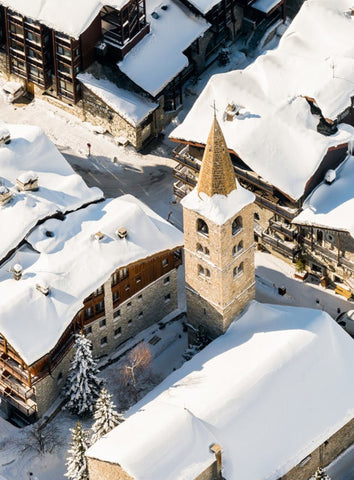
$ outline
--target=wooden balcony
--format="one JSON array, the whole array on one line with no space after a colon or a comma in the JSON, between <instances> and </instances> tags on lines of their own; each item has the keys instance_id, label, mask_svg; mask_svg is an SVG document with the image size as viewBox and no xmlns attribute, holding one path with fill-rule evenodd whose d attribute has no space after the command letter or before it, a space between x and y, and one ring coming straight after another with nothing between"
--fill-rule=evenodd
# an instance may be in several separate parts
<instances>
[{"instance_id":1,"label":"wooden balcony","mask_svg":"<svg viewBox=\"0 0 354 480\"><path fill-rule=\"evenodd\" d=\"M28 416L35 414L37 410L37 406L35 402L30 398L26 400L21 399L18 395L5 384L0 381L0 394L12 405L23 413Z\"/></svg>"},{"instance_id":2,"label":"wooden balcony","mask_svg":"<svg viewBox=\"0 0 354 480\"><path fill-rule=\"evenodd\" d=\"M8 389L23 400L25 401L32 397L35 393L33 387L31 388L28 386L23 384L13 377L8 371L4 370L0 377L0 388Z\"/></svg>"},{"instance_id":3,"label":"wooden balcony","mask_svg":"<svg viewBox=\"0 0 354 480\"><path fill-rule=\"evenodd\" d=\"M287 225L281 222L273 220L270 220L270 228L275 231L282 234L290 240L293 241L296 235L296 227L295 229L293 225Z\"/></svg>"},{"instance_id":4,"label":"wooden balcony","mask_svg":"<svg viewBox=\"0 0 354 480\"><path fill-rule=\"evenodd\" d=\"M292 221L298 213L298 209L296 208L292 209L280 206L267 198L256 193L255 192L256 197L256 201L255 203L262 207L264 207L277 214L283 217L289 221Z\"/></svg>"},{"instance_id":5,"label":"wooden balcony","mask_svg":"<svg viewBox=\"0 0 354 480\"><path fill-rule=\"evenodd\" d=\"M189 146L187 145L180 144L175 148L173 149L172 154L173 158L181 164L186 166L190 168L195 172L199 172L200 168L201 162L202 161L198 160L189 153Z\"/></svg>"},{"instance_id":6,"label":"wooden balcony","mask_svg":"<svg viewBox=\"0 0 354 480\"><path fill-rule=\"evenodd\" d=\"M327 261L338 266L339 265L344 266L350 270L354 273L354 263L348 259L342 256L343 255L338 256L338 252L334 250L327 249L315 242L312 244L310 239L305 238L303 242L305 246L309 248L312 254L321 256Z\"/></svg>"},{"instance_id":7,"label":"wooden balcony","mask_svg":"<svg viewBox=\"0 0 354 480\"><path fill-rule=\"evenodd\" d=\"M28 383L28 378L29 372L26 370L21 368L21 366L12 359L4 354L3 353L0 357L0 369L6 370L7 371L14 377L15 377L18 381Z\"/></svg>"},{"instance_id":8,"label":"wooden balcony","mask_svg":"<svg viewBox=\"0 0 354 480\"><path fill-rule=\"evenodd\" d=\"M270 235L264 232L263 233L262 238L262 242L269 245L273 249L284 256L285 256L293 260L296 253L296 249L294 244L293 246L290 242L285 242Z\"/></svg>"},{"instance_id":9,"label":"wooden balcony","mask_svg":"<svg viewBox=\"0 0 354 480\"><path fill-rule=\"evenodd\" d=\"M188 167L186 167L182 164L180 164L174 169L173 176L178 180L180 180L188 185L193 188L196 186L197 182L197 178L189 171Z\"/></svg>"}]
</instances>

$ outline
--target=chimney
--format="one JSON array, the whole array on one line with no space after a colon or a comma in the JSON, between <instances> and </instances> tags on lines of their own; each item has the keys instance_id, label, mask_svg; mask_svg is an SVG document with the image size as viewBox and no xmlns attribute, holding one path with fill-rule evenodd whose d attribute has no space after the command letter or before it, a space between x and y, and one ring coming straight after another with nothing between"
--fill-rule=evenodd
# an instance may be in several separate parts
<instances>
[{"instance_id":1,"label":"chimney","mask_svg":"<svg viewBox=\"0 0 354 480\"><path fill-rule=\"evenodd\" d=\"M210 445L209 450L213 453L215 454L217 470L217 477L218 479L222 479L222 449L220 445L216 443Z\"/></svg>"},{"instance_id":2,"label":"chimney","mask_svg":"<svg viewBox=\"0 0 354 480\"><path fill-rule=\"evenodd\" d=\"M38 185L38 176L32 171L28 171L30 172L22 173L17 179L17 189L20 191L34 191L38 190L39 186Z\"/></svg>"},{"instance_id":3,"label":"chimney","mask_svg":"<svg viewBox=\"0 0 354 480\"><path fill-rule=\"evenodd\" d=\"M44 283L46 282L36 283L36 289L43 294L43 295L48 296L48 295L50 291L49 287Z\"/></svg>"},{"instance_id":4,"label":"chimney","mask_svg":"<svg viewBox=\"0 0 354 480\"><path fill-rule=\"evenodd\" d=\"M331 169L329 169L325 175L325 183L330 185L331 184L335 181L336 177L336 173L335 170Z\"/></svg>"},{"instance_id":5,"label":"chimney","mask_svg":"<svg viewBox=\"0 0 354 480\"><path fill-rule=\"evenodd\" d=\"M116 230L116 234L118 238L122 239L127 237L128 233L127 235L127 229L124 227L120 227L120 228Z\"/></svg>"},{"instance_id":6,"label":"chimney","mask_svg":"<svg viewBox=\"0 0 354 480\"><path fill-rule=\"evenodd\" d=\"M13 195L10 191L6 186L0 185L0 206L4 206L5 205L12 199Z\"/></svg>"},{"instance_id":7,"label":"chimney","mask_svg":"<svg viewBox=\"0 0 354 480\"><path fill-rule=\"evenodd\" d=\"M23 270L21 265L17 264L16 264L12 267L13 279L17 281L21 279L22 277Z\"/></svg>"},{"instance_id":8,"label":"chimney","mask_svg":"<svg viewBox=\"0 0 354 480\"><path fill-rule=\"evenodd\" d=\"M100 231L96 232L96 233L92 235L92 239L98 241L102 240L104 238L104 234Z\"/></svg>"},{"instance_id":9,"label":"chimney","mask_svg":"<svg viewBox=\"0 0 354 480\"><path fill-rule=\"evenodd\" d=\"M1 127L0 130L0 145L6 144L6 145L10 143L11 141L11 137L10 133L8 129L4 127Z\"/></svg>"}]
</instances>

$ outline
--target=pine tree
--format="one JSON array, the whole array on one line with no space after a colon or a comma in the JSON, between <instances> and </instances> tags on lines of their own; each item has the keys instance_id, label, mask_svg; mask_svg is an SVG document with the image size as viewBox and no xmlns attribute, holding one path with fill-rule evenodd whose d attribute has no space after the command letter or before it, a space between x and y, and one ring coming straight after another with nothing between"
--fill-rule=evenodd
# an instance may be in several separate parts
<instances>
[{"instance_id":1,"label":"pine tree","mask_svg":"<svg viewBox=\"0 0 354 480\"><path fill-rule=\"evenodd\" d=\"M86 451L89 446L88 433L82 427L81 423L77 422L76 426L70 430L72 434L70 446L71 447L68 451L69 455L66 462L67 470L65 476L72 480L88 480L88 473L87 460L85 454Z\"/></svg>"},{"instance_id":2,"label":"pine tree","mask_svg":"<svg viewBox=\"0 0 354 480\"><path fill-rule=\"evenodd\" d=\"M67 381L66 396L68 400L66 407L70 412L82 416L93 413L94 407L99 394L102 381L97 378L98 369L92 355L92 345L89 339L88 340L81 332L76 338L75 345L75 353L72 360Z\"/></svg>"},{"instance_id":3,"label":"pine tree","mask_svg":"<svg viewBox=\"0 0 354 480\"><path fill-rule=\"evenodd\" d=\"M92 427L93 434L91 438L91 442L92 444L99 440L102 436L106 434L110 431L116 426L123 421L124 421L124 417L115 410L115 406L112 400L112 395L103 387L101 391L100 395L97 401L95 409L94 416L95 421Z\"/></svg>"},{"instance_id":4,"label":"pine tree","mask_svg":"<svg viewBox=\"0 0 354 480\"><path fill-rule=\"evenodd\" d=\"M329 476L327 474L325 468L319 466L315 473L313 477L312 476L312 480L331 480Z\"/></svg>"}]
</instances>

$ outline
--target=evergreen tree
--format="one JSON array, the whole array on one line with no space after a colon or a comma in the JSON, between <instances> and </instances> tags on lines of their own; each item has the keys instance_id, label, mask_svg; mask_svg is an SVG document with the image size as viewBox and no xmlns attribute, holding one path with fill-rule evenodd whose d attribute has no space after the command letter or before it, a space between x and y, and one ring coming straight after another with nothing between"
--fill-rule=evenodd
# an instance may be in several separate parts
<instances>
[{"instance_id":1,"label":"evergreen tree","mask_svg":"<svg viewBox=\"0 0 354 480\"><path fill-rule=\"evenodd\" d=\"M66 396L68 400L66 407L70 412L82 416L93 413L94 407L99 394L102 381L97 378L98 369L92 355L92 345L89 339L86 338L82 332L76 337L75 346L75 353L72 360L67 381Z\"/></svg>"},{"instance_id":2,"label":"evergreen tree","mask_svg":"<svg viewBox=\"0 0 354 480\"><path fill-rule=\"evenodd\" d=\"M65 476L72 480L88 480L88 473L87 460L85 454L86 451L89 446L88 434L82 427L81 423L77 422L76 426L70 430L72 434L70 446L71 447L68 451L69 455L66 462L67 470Z\"/></svg>"},{"instance_id":3,"label":"evergreen tree","mask_svg":"<svg viewBox=\"0 0 354 480\"><path fill-rule=\"evenodd\" d=\"M329 476L327 474L325 468L319 466L315 473L313 477L311 478L314 480L331 480Z\"/></svg>"},{"instance_id":4,"label":"evergreen tree","mask_svg":"<svg viewBox=\"0 0 354 480\"><path fill-rule=\"evenodd\" d=\"M97 401L95 409L94 416L95 421L92 427L93 434L91 438L91 442L92 444L99 440L102 436L106 434L110 431L116 426L123 421L124 421L124 417L115 410L115 406L112 400L112 395L103 387L101 391L100 395Z\"/></svg>"}]
</instances>

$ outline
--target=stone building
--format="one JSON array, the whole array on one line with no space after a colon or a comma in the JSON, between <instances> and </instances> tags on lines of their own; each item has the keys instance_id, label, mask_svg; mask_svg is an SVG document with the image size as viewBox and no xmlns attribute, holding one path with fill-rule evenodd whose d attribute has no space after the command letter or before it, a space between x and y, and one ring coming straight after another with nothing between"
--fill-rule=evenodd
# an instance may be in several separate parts
<instances>
[{"instance_id":1,"label":"stone building","mask_svg":"<svg viewBox=\"0 0 354 480\"><path fill-rule=\"evenodd\" d=\"M183 207L185 240L185 270L188 323L195 329L206 330L207 335L213 338L225 332L233 320L255 296L253 220L254 212L254 195L236 183L232 164L219 123L215 115L206 146L197 187L182 200Z\"/></svg>"}]
</instances>

